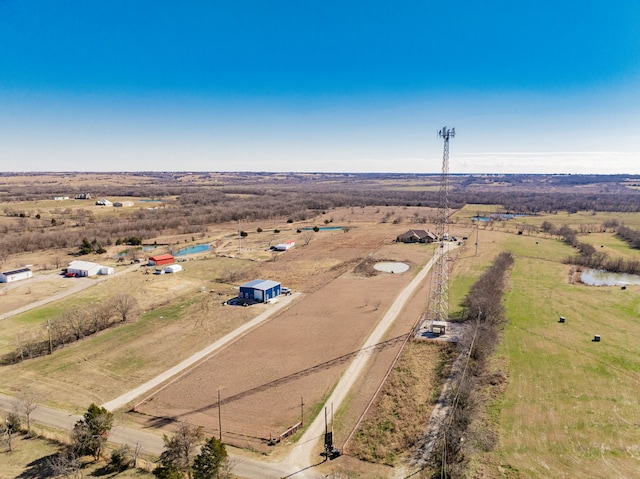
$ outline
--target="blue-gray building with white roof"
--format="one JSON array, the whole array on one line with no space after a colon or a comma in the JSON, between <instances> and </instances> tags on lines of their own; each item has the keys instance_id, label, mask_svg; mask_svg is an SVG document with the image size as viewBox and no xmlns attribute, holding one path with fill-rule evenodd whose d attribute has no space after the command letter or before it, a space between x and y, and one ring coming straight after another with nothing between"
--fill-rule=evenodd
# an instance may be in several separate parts
<instances>
[{"instance_id":1,"label":"blue-gray building with white roof","mask_svg":"<svg viewBox=\"0 0 640 479\"><path fill-rule=\"evenodd\" d=\"M245 300L250 300L258 302L265 302L280 295L281 291L281 283L275 281L269 280L256 279L240 286L238 298Z\"/></svg>"}]
</instances>

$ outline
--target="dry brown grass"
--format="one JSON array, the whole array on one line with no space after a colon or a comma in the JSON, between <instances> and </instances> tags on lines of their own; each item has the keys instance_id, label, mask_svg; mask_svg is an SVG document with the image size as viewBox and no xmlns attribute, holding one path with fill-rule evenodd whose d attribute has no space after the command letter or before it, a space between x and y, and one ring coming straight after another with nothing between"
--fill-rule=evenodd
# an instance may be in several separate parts
<instances>
[{"instance_id":1,"label":"dry brown grass","mask_svg":"<svg viewBox=\"0 0 640 479\"><path fill-rule=\"evenodd\" d=\"M433 342L409 342L394 369L385 383L371 410L348 446L349 454L370 462L394 465L399 458L413 447L424 431L433 408L434 392L439 380L436 370L441 359L441 351L448 346Z\"/></svg>"}]
</instances>

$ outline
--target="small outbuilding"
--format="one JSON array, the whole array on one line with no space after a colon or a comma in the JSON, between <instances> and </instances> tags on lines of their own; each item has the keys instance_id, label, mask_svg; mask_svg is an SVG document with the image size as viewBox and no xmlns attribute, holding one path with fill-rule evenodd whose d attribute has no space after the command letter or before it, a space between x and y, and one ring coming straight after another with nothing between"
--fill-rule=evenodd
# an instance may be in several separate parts
<instances>
[{"instance_id":1,"label":"small outbuilding","mask_svg":"<svg viewBox=\"0 0 640 479\"><path fill-rule=\"evenodd\" d=\"M433 321L429 327L429 331L434 335L441 336L439 335L444 335L446 332L447 323L444 321Z\"/></svg>"},{"instance_id":2,"label":"small outbuilding","mask_svg":"<svg viewBox=\"0 0 640 479\"><path fill-rule=\"evenodd\" d=\"M103 198L96 201L95 204L98 206L113 206L113 203L107 199Z\"/></svg>"},{"instance_id":3,"label":"small outbuilding","mask_svg":"<svg viewBox=\"0 0 640 479\"><path fill-rule=\"evenodd\" d=\"M150 257L149 256L148 263L149 265L154 266L152 265L158 266L168 264L172 264L176 261L175 260L174 256L170 254L161 254L163 255L158 255Z\"/></svg>"},{"instance_id":4,"label":"small outbuilding","mask_svg":"<svg viewBox=\"0 0 640 479\"><path fill-rule=\"evenodd\" d=\"M240 286L238 298L242 300L246 300L260 302L265 302L280 295L281 291L281 283L275 281L269 280L256 279Z\"/></svg>"},{"instance_id":5,"label":"small outbuilding","mask_svg":"<svg viewBox=\"0 0 640 479\"><path fill-rule=\"evenodd\" d=\"M283 243L276 245L271 248L272 249L276 251L286 251L295 246L295 242L294 240L290 240L285 243Z\"/></svg>"},{"instance_id":6,"label":"small outbuilding","mask_svg":"<svg viewBox=\"0 0 640 479\"><path fill-rule=\"evenodd\" d=\"M31 278L33 275L32 271L28 268L22 268L14 270L7 271L0 273L0 283L8 283L25 279Z\"/></svg>"},{"instance_id":7,"label":"small outbuilding","mask_svg":"<svg viewBox=\"0 0 640 479\"><path fill-rule=\"evenodd\" d=\"M100 275L111 275L115 273L115 271L113 267L105 266L101 266L101 267L98 273Z\"/></svg>"},{"instance_id":8,"label":"small outbuilding","mask_svg":"<svg viewBox=\"0 0 640 479\"><path fill-rule=\"evenodd\" d=\"M134 202L130 201L124 201L120 202L114 202L113 205L115 207L132 207L134 204Z\"/></svg>"},{"instance_id":9,"label":"small outbuilding","mask_svg":"<svg viewBox=\"0 0 640 479\"><path fill-rule=\"evenodd\" d=\"M409 243L431 243L437 241L437 236L433 233L428 231L422 230L417 230L411 229L406 232L400 235L396 238L396 242Z\"/></svg>"},{"instance_id":10,"label":"small outbuilding","mask_svg":"<svg viewBox=\"0 0 640 479\"><path fill-rule=\"evenodd\" d=\"M75 260L68 264L67 273L72 273L80 277L89 277L101 274L100 272L103 267L99 264L91 262L79 260Z\"/></svg>"},{"instance_id":11,"label":"small outbuilding","mask_svg":"<svg viewBox=\"0 0 640 479\"><path fill-rule=\"evenodd\" d=\"M172 265L167 265L163 268L165 273L175 273L183 270L182 266L178 264L170 264Z\"/></svg>"}]
</instances>

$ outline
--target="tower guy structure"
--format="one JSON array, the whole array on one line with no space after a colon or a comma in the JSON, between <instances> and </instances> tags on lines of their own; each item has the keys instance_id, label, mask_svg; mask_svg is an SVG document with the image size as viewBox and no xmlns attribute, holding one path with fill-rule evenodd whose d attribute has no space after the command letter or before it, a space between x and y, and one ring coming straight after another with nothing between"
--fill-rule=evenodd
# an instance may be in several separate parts
<instances>
[{"instance_id":1,"label":"tower guy structure","mask_svg":"<svg viewBox=\"0 0 640 479\"><path fill-rule=\"evenodd\" d=\"M431 297L429 302L428 321L447 321L449 305L448 297L449 281L449 259L447 242L449 241L448 218L449 163L449 140L455 136L455 128L449 129L445 126L438 132L438 136L444 140L444 147L442 167L440 182L438 210L436 224L436 236L439 244L434 254L435 258L431 280Z\"/></svg>"}]
</instances>

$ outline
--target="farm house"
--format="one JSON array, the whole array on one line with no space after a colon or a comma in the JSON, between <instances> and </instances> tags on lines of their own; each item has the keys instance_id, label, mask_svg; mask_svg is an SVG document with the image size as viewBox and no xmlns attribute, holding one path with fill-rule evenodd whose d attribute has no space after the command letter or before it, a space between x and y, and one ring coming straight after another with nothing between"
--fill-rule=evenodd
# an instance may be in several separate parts
<instances>
[{"instance_id":1,"label":"farm house","mask_svg":"<svg viewBox=\"0 0 640 479\"><path fill-rule=\"evenodd\" d=\"M175 273L183 270L182 266L178 264L170 264L172 265L167 265L163 268L165 273Z\"/></svg>"},{"instance_id":2,"label":"farm house","mask_svg":"<svg viewBox=\"0 0 640 479\"><path fill-rule=\"evenodd\" d=\"M27 279L33 276L32 271L28 268L21 268L15 270L7 271L0 273L0 283L7 283Z\"/></svg>"},{"instance_id":3,"label":"farm house","mask_svg":"<svg viewBox=\"0 0 640 479\"><path fill-rule=\"evenodd\" d=\"M428 231L411 229L406 232L400 235L396 238L396 242L409 243L430 243L435 241L438 239L434 233Z\"/></svg>"},{"instance_id":4,"label":"farm house","mask_svg":"<svg viewBox=\"0 0 640 479\"><path fill-rule=\"evenodd\" d=\"M269 280L256 279L240 286L238 299L251 300L259 302L265 302L280 295L281 289L281 284L275 281Z\"/></svg>"},{"instance_id":5,"label":"farm house","mask_svg":"<svg viewBox=\"0 0 640 479\"><path fill-rule=\"evenodd\" d=\"M73 273L78 276L83 277L88 277L98 275L103 267L99 264L91 262L78 260L75 260L68 264L67 273Z\"/></svg>"},{"instance_id":6,"label":"farm house","mask_svg":"<svg viewBox=\"0 0 640 479\"><path fill-rule=\"evenodd\" d=\"M159 255L153 256L148 258L148 264L153 266L154 265L158 266L166 264L173 264L175 261L174 256L170 254L161 254L163 255Z\"/></svg>"}]
</instances>

